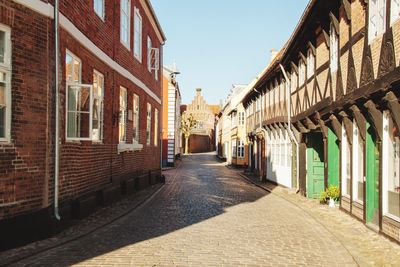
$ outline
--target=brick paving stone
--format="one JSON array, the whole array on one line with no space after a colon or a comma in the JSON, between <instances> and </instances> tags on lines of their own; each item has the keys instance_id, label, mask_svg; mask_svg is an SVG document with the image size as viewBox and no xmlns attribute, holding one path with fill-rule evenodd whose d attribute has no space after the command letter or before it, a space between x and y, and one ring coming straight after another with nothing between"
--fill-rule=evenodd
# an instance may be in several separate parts
<instances>
[{"instance_id":1,"label":"brick paving stone","mask_svg":"<svg viewBox=\"0 0 400 267\"><path fill-rule=\"evenodd\" d=\"M122 218L84 237L17 263L16 266L44 266L48 265L67 266L71 265L94 266L246 266L358 266L353 257L337 235L315 219L312 214L275 193L271 194L244 180L237 171L228 169L221 163L217 163L214 156L210 154L199 154L185 158L180 168L166 171L167 184L148 202ZM323 217L328 218L331 211Z\"/></svg>"}]
</instances>

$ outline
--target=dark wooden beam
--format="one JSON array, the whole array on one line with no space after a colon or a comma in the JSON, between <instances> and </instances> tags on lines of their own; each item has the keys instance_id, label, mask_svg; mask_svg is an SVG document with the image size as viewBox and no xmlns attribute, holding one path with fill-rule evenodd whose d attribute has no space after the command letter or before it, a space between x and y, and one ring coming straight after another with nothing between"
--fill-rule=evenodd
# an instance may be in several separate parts
<instances>
[{"instance_id":1,"label":"dark wooden beam","mask_svg":"<svg viewBox=\"0 0 400 267\"><path fill-rule=\"evenodd\" d=\"M366 139L366 119L359 109L356 105L354 105L350 107L350 109L352 112L354 117L357 124L358 129L362 139L364 142Z\"/></svg>"},{"instance_id":2,"label":"dark wooden beam","mask_svg":"<svg viewBox=\"0 0 400 267\"><path fill-rule=\"evenodd\" d=\"M306 58L302 52L299 52L299 56L304 63L305 65L307 62Z\"/></svg>"},{"instance_id":3,"label":"dark wooden beam","mask_svg":"<svg viewBox=\"0 0 400 267\"><path fill-rule=\"evenodd\" d=\"M400 129L400 104L396 96L393 92L388 92L384 98L383 99L387 101L387 104L390 110L392 117L397 129Z\"/></svg>"},{"instance_id":4,"label":"dark wooden beam","mask_svg":"<svg viewBox=\"0 0 400 267\"><path fill-rule=\"evenodd\" d=\"M342 129L341 124L335 115L331 115L329 119L330 119L330 123L332 127L333 132L334 132L340 142L342 139Z\"/></svg>"},{"instance_id":5,"label":"dark wooden beam","mask_svg":"<svg viewBox=\"0 0 400 267\"><path fill-rule=\"evenodd\" d=\"M353 141L353 124L347 113L344 111L342 111L338 114L342 117L346 133L347 138L350 144L352 145Z\"/></svg>"},{"instance_id":6,"label":"dark wooden beam","mask_svg":"<svg viewBox=\"0 0 400 267\"><path fill-rule=\"evenodd\" d=\"M342 0L346 15L347 19L350 20L351 20L351 5L349 0Z\"/></svg>"},{"instance_id":7,"label":"dark wooden beam","mask_svg":"<svg viewBox=\"0 0 400 267\"><path fill-rule=\"evenodd\" d=\"M324 30L322 30L323 35L324 37L325 43L329 49L330 47L330 35Z\"/></svg>"},{"instance_id":8,"label":"dark wooden beam","mask_svg":"<svg viewBox=\"0 0 400 267\"><path fill-rule=\"evenodd\" d=\"M340 33L339 22L335 15L331 12L329 14L331 21L332 22L336 32L337 33L339 34Z\"/></svg>"},{"instance_id":9,"label":"dark wooden beam","mask_svg":"<svg viewBox=\"0 0 400 267\"><path fill-rule=\"evenodd\" d=\"M317 128L317 127L308 116L307 118L306 116L305 120L306 124L306 127L310 130L316 130Z\"/></svg>"},{"instance_id":10,"label":"dark wooden beam","mask_svg":"<svg viewBox=\"0 0 400 267\"><path fill-rule=\"evenodd\" d=\"M323 138L326 139L328 138L328 130L327 126L326 126L324 121L321 117L319 112L316 112L315 117L315 118L319 125L321 129L322 135L323 133Z\"/></svg>"},{"instance_id":11,"label":"dark wooden beam","mask_svg":"<svg viewBox=\"0 0 400 267\"><path fill-rule=\"evenodd\" d=\"M308 44L308 46L311 50L314 56L316 55L316 49L314 45L309 41Z\"/></svg>"},{"instance_id":12,"label":"dark wooden beam","mask_svg":"<svg viewBox=\"0 0 400 267\"><path fill-rule=\"evenodd\" d=\"M295 71L296 74L298 74L298 68L296 64L292 61L291 63L291 67L293 71Z\"/></svg>"},{"instance_id":13,"label":"dark wooden beam","mask_svg":"<svg viewBox=\"0 0 400 267\"><path fill-rule=\"evenodd\" d=\"M299 121L297 121L297 126L301 134L302 133L307 133L310 131Z\"/></svg>"},{"instance_id":14,"label":"dark wooden beam","mask_svg":"<svg viewBox=\"0 0 400 267\"><path fill-rule=\"evenodd\" d=\"M382 112L379 110L377 108L375 104L372 100L369 100L363 105L367 108L368 112L369 113L372 120L372 123L377 133L380 140L383 140L383 121Z\"/></svg>"}]
</instances>

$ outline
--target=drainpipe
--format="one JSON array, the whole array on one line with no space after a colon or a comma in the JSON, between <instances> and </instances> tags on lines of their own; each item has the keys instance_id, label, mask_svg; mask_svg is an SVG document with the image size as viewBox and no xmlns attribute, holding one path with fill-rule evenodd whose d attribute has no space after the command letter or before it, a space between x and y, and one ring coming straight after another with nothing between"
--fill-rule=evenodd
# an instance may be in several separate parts
<instances>
[{"instance_id":1,"label":"drainpipe","mask_svg":"<svg viewBox=\"0 0 400 267\"><path fill-rule=\"evenodd\" d=\"M290 88L287 88L287 95L288 95L287 99L288 103L287 107L288 123L288 131L291 138L295 143L296 147L296 152L297 156L296 163L296 174L297 184L296 193L298 193L300 189L299 184L299 144L294 135L291 124L291 93ZM281 63L279 64L286 81L289 81L289 79L285 70Z\"/></svg>"},{"instance_id":2,"label":"drainpipe","mask_svg":"<svg viewBox=\"0 0 400 267\"><path fill-rule=\"evenodd\" d=\"M56 100L55 107L55 162L54 185L54 215L57 220L60 220L61 218L59 214L59 144L60 140L59 139L59 0L55 0L54 13L55 37L55 102Z\"/></svg>"}]
</instances>

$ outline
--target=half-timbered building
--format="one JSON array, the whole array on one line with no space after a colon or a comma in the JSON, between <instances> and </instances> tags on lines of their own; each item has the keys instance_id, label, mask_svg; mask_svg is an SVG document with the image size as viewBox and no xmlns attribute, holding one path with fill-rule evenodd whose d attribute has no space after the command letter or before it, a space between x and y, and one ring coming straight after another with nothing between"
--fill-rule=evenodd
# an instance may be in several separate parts
<instances>
[{"instance_id":1,"label":"half-timbered building","mask_svg":"<svg viewBox=\"0 0 400 267\"><path fill-rule=\"evenodd\" d=\"M321 1L311 0L293 33L277 57L259 79L254 88L243 100L247 113L248 137L255 144L250 163L257 172L276 183L296 188L304 195L310 198L318 198L322 190L331 185L337 185L341 190L340 208L362 221L372 228L400 242L400 140L400 106L399 101L400 71L400 0L349 0Z\"/></svg>"}]
</instances>

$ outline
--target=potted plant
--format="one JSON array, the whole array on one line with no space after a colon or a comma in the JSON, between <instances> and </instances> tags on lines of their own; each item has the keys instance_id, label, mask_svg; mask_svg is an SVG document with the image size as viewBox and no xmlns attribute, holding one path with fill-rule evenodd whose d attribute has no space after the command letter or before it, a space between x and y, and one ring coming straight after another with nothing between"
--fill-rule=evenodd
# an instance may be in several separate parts
<instances>
[{"instance_id":1,"label":"potted plant","mask_svg":"<svg viewBox=\"0 0 400 267\"><path fill-rule=\"evenodd\" d=\"M335 202L339 200L340 196L340 191L338 187L333 185L330 185L326 190L321 192L320 199L321 203L328 203L330 207L335 207Z\"/></svg>"}]
</instances>

